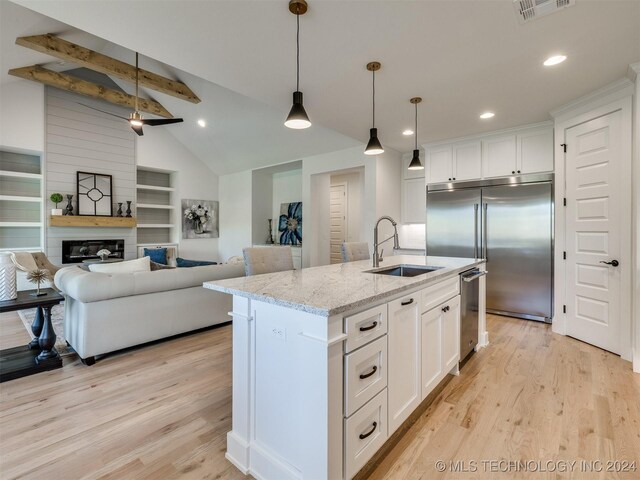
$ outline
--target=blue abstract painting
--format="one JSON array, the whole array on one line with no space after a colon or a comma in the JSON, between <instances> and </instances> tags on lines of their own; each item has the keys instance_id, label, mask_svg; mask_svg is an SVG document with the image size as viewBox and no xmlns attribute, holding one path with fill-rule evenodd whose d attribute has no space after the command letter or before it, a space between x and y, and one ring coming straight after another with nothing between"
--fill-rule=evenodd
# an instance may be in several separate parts
<instances>
[{"instance_id":1,"label":"blue abstract painting","mask_svg":"<svg viewBox=\"0 0 640 480\"><path fill-rule=\"evenodd\" d=\"M280 244L285 245L297 245L302 244L302 202L293 202L291 203L285 203L281 204L280 214L278 228L280 235Z\"/></svg>"}]
</instances>

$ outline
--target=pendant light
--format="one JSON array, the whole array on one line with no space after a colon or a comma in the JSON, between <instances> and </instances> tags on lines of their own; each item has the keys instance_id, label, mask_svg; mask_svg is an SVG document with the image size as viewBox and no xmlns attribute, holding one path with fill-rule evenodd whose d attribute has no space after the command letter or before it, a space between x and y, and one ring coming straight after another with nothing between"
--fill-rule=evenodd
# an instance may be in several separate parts
<instances>
[{"instance_id":1,"label":"pendant light","mask_svg":"<svg viewBox=\"0 0 640 480\"><path fill-rule=\"evenodd\" d=\"M296 15L297 28L296 39L296 90L293 94L293 105L284 124L286 127L294 129L305 129L311 126L311 122L303 106L303 95L299 88L299 54L300 50L299 45L299 34L300 30L299 17L307 12L308 7L305 0L290 0L289 5L289 11Z\"/></svg>"},{"instance_id":2,"label":"pendant light","mask_svg":"<svg viewBox=\"0 0 640 480\"><path fill-rule=\"evenodd\" d=\"M419 157L419 152L417 139L418 131L418 104L422 101L421 97L415 97L410 99L410 103L414 104L415 108L415 127L414 132L415 144L415 148L413 151L413 156L411 161L408 167L408 170L420 170L424 169Z\"/></svg>"},{"instance_id":3,"label":"pendant light","mask_svg":"<svg viewBox=\"0 0 640 480\"><path fill-rule=\"evenodd\" d=\"M377 129L375 126L375 72L381 68L381 62L371 62L366 65L367 70L372 72L372 121L372 127L370 130L370 138L365 150L364 153L368 155L377 155L383 153L384 149L377 137Z\"/></svg>"}]
</instances>

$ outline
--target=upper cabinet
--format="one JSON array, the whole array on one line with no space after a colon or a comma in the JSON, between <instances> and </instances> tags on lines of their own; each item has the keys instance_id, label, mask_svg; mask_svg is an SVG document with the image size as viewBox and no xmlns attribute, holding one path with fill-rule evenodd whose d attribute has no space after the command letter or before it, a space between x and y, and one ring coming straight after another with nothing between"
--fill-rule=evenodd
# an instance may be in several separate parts
<instances>
[{"instance_id":1,"label":"upper cabinet","mask_svg":"<svg viewBox=\"0 0 640 480\"><path fill-rule=\"evenodd\" d=\"M532 173L552 172L554 168L553 151L553 125L540 125L501 132L497 132L449 143L442 143L426 147L426 180L428 184L489 178Z\"/></svg>"}]
</instances>

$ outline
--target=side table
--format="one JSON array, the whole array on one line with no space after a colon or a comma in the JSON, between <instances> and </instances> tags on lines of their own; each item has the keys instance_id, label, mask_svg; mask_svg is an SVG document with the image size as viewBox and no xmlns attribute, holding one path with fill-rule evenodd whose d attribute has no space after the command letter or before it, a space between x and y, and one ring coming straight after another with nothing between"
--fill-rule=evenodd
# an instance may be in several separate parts
<instances>
[{"instance_id":1,"label":"side table","mask_svg":"<svg viewBox=\"0 0 640 480\"><path fill-rule=\"evenodd\" d=\"M62 360L55 347L56 335L51 322L51 310L53 306L61 303L65 299L60 293L50 287L39 290L47 295L37 297L31 295L35 290L22 291L18 292L18 296L15 300L0 301L0 313L37 308L36 316L31 328L35 337L28 345L0 350L0 382L6 381L62 367Z\"/></svg>"}]
</instances>

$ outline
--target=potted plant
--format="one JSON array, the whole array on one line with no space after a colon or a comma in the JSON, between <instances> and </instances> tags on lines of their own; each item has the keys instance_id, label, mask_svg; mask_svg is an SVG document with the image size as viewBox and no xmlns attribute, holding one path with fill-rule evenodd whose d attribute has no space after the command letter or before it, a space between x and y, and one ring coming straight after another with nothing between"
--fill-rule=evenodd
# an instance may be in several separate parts
<instances>
[{"instance_id":1,"label":"potted plant","mask_svg":"<svg viewBox=\"0 0 640 480\"><path fill-rule=\"evenodd\" d=\"M58 215L62 215L62 209L58 209L58 203L62 202L63 198L62 194L58 193L52 193L50 197L50 199L55 205L55 209L51 209L51 215L58 216Z\"/></svg>"}]
</instances>

